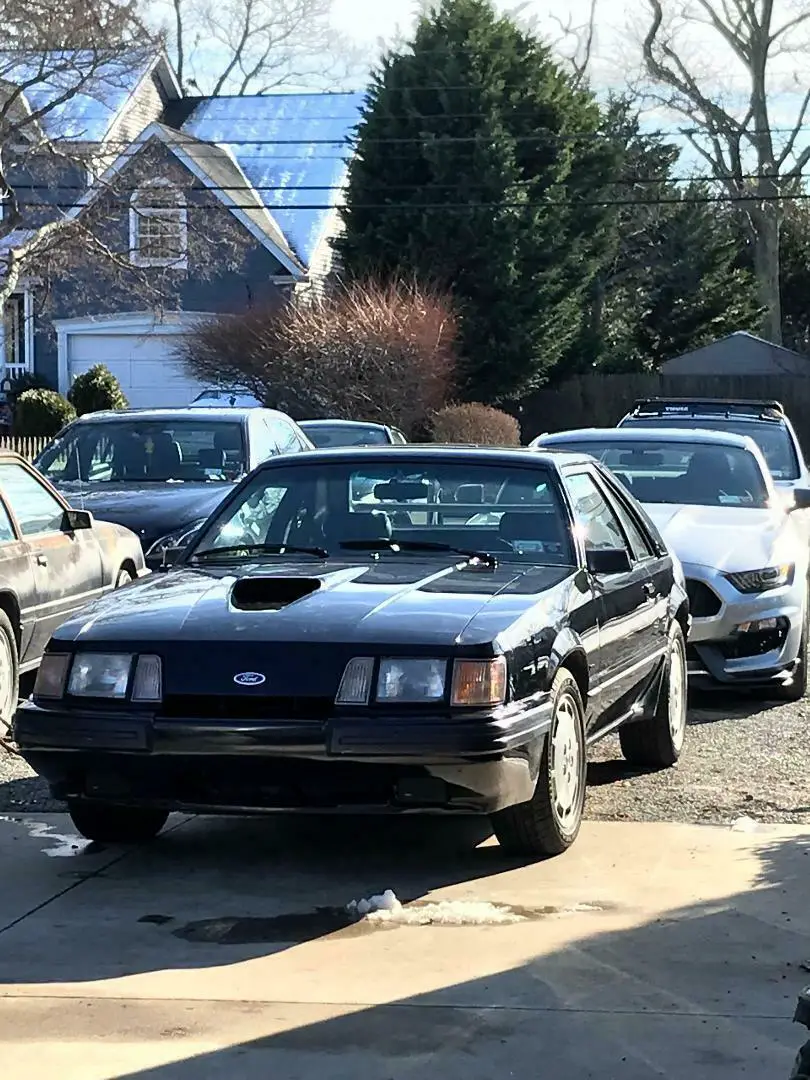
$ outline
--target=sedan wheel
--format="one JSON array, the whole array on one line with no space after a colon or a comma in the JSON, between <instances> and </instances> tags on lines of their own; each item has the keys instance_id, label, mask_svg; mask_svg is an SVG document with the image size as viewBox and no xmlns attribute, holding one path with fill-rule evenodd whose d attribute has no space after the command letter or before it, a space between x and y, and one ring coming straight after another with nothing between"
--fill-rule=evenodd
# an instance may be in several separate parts
<instances>
[{"instance_id":1,"label":"sedan wheel","mask_svg":"<svg viewBox=\"0 0 810 1080\"><path fill-rule=\"evenodd\" d=\"M674 622L670 630L668 647L660 691L655 713L649 719L628 724L620 729L620 743L625 758L630 764L643 767L662 768L673 766L679 760L685 740L687 721L687 680L685 644L682 628Z\"/></svg>"},{"instance_id":2,"label":"sedan wheel","mask_svg":"<svg viewBox=\"0 0 810 1080\"><path fill-rule=\"evenodd\" d=\"M4 612L0 611L0 736L8 735L19 696L19 675L16 639L10 621Z\"/></svg>"},{"instance_id":3,"label":"sedan wheel","mask_svg":"<svg viewBox=\"0 0 810 1080\"><path fill-rule=\"evenodd\" d=\"M126 568L122 568L119 572L115 584L115 588L119 588L131 583L134 579L134 577L130 570Z\"/></svg>"},{"instance_id":4,"label":"sedan wheel","mask_svg":"<svg viewBox=\"0 0 810 1080\"><path fill-rule=\"evenodd\" d=\"M509 807L493 815L493 827L500 844L506 851L523 856L544 857L561 854L575 841L580 828L584 806L586 782L586 751L584 731L584 710L580 690L572 674L565 668L556 674L552 688L552 724L544 746L535 792L528 802Z\"/></svg>"},{"instance_id":5,"label":"sedan wheel","mask_svg":"<svg viewBox=\"0 0 810 1080\"><path fill-rule=\"evenodd\" d=\"M163 827L168 817L168 812L151 807L134 807L80 799L68 799L68 810L75 827L88 840L107 843L142 844L154 839Z\"/></svg>"}]
</instances>

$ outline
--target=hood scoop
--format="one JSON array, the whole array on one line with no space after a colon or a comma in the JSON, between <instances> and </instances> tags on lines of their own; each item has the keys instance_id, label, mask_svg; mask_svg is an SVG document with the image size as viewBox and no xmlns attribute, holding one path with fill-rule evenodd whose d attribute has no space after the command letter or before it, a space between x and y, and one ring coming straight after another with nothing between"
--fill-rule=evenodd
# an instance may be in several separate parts
<instances>
[{"instance_id":1,"label":"hood scoop","mask_svg":"<svg viewBox=\"0 0 810 1080\"><path fill-rule=\"evenodd\" d=\"M270 611L279 610L313 593L321 587L322 583L319 579L271 577L253 577L241 579L235 583L231 593L231 603L236 609L250 611L266 610Z\"/></svg>"}]
</instances>

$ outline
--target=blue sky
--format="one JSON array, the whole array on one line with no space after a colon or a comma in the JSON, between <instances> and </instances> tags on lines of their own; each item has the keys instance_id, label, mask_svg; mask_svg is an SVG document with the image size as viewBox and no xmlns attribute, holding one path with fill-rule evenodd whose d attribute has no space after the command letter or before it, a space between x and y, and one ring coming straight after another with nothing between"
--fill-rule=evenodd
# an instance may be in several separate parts
<instances>
[{"instance_id":1,"label":"blue sky","mask_svg":"<svg viewBox=\"0 0 810 1080\"><path fill-rule=\"evenodd\" d=\"M649 17L649 10L643 0L597 0L596 42L591 73L595 89L603 92L611 87L622 88L639 69L640 54L637 44ZM701 84L715 100L723 100L732 111L739 111L746 99L747 77L726 45L711 28L693 25L678 37L679 46L701 77ZM371 47L380 38L390 40L399 29L407 32L418 4L413 0L334 0L334 19L336 28ZM793 38L794 51L772 61L771 122L774 128L793 128L804 92L810 84L810 30L803 41ZM537 19L540 29L556 40L561 40L560 28L551 13L561 11L560 5L543 0L528 0L524 4L512 0L500 0L497 6L506 11L520 8L523 14ZM678 115L651 108L647 117L647 127L673 132L673 139L685 148L684 167L692 170L700 161L683 136L674 133L688 122ZM568 0L561 14L575 26L586 23L591 0ZM796 13L796 0L775 0L776 24ZM798 145L800 149L810 137L810 121Z\"/></svg>"}]
</instances>

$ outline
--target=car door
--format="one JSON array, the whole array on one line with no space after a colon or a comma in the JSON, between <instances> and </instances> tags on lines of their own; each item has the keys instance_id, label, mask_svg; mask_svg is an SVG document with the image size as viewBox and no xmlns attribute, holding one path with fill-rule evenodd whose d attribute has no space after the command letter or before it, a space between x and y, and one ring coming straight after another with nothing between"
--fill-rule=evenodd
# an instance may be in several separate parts
<instances>
[{"instance_id":1,"label":"car door","mask_svg":"<svg viewBox=\"0 0 810 1080\"><path fill-rule=\"evenodd\" d=\"M10 511L17 531L31 558L36 596L35 614L29 652L31 658L41 656L52 633L71 613L100 595L103 588L103 565L100 547L94 529L71 530L64 528L66 505L52 489L30 468L21 461L0 461L0 488L4 502Z\"/></svg>"},{"instance_id":2,"label":"car door","mask_svg":"<svg viewBox=\"0 0 810 1080\"><path fill-rule=\"evenodd\" d=\"M597 617L599 621L599 680L592 692L596 698L601 724L608 724L630 708L654 669L659 652L657 623L660 617L649 561L642 551L634 551L622 524L619 513L593 468L585 466L566 470L566 481L572 503L578 538L585 552L599 548L625 549L629 557L632 569L626 573L592 576L592 586L597 598Z\"/></svg>"},{"instance_id":3,"label":"car door","mask_svg":"<svg viewBox=\"0 0 810 1080\"><path fill-rule=\"evenodd\" d=\"M33 564L27 545L18 535L7 508L0 500L0 591L15 601L19 611L20 634L19 647L19 666L24 667L32 655L31 647L36 617L37 597Z\"/></svg>"}]
</instances>

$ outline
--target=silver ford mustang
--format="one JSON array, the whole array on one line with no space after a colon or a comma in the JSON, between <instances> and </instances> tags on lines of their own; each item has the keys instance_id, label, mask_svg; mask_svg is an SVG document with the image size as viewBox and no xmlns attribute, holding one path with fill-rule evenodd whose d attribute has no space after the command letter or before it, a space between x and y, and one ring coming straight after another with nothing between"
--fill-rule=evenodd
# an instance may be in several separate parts
<instances>
[{"instance_id":1,"label":"silver ford mustang","mask_svg":"<svg viewBox=\"0 0 810 1080\"><path fill-rule=\"evenodd\" d=\"M537 437L531 445L590 453L617 476L643 507L683 566L690 601L689 672L694 682L771 686L776 697L797 701L806 694L808 673L808 567L810 552L806 530L793 510L810 507L810 491L795 488L790 506L778 495L761 451L751 438L726 432L633 427L621 429L584 429Z\"/></svg>"}]
</instances>

